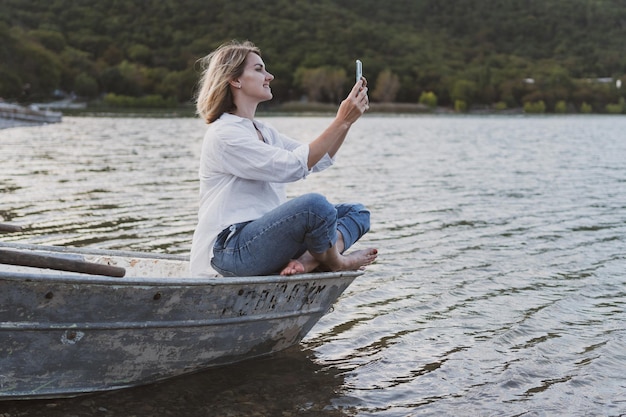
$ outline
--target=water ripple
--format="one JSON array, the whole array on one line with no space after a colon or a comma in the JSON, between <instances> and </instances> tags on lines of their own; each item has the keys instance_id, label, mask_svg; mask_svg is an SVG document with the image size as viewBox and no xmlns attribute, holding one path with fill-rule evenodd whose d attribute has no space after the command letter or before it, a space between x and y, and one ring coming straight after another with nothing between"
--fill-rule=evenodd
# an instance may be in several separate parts
<instances>
[{"instance_id":1,"label":"water ripple","mask_svg":"<svg viewBox=\"0 0 626 417\"><path fill-rule=\"evenodd\" d=\"M626 164L625 117L384 117L368 116L354 126L332 169L289 187L290 196L312 191L321 192L332 201L362 201L372 210L372 230L358 246L377 246L380 251L380 260L352 285L304 341L303 349L310 350L316 368L308 377L331 375L336 384L317 415L402 416L478 415L517 416L562 415L626 415L626 329ZM180 253L188 252L197 210L197 167L204 124L193 119L109 119L68 117L61 125L0 130L0 218L26 227L24 233L2 236L7 240ZM286 133L307 141L323 131L330 118L279 117L267 119ZM264 404L279 403L288 390L264 393ZM193 387L174 382L169 390L189 392Z\"/></svg>"}]
</instances>

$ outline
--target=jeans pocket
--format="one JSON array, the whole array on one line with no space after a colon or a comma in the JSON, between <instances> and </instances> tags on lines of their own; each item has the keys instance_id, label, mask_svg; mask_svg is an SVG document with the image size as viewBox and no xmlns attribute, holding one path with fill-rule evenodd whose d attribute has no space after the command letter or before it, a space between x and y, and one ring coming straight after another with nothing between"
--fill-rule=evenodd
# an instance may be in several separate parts
<instances>
[{"instance_id":1,"label":"jeans pocket","mask_svg":"<svg viewBox=\"0 0 626 417\"><path fill-rule=\"evenodd\" d=\"M229 240L233 237L237 229L237 225L231 225L220 232L217 237L216 241L214 245L214 250L218 250L225 249L227 245Z\"/></svg>"},{"instance_id":2,"label":"jeans pocket","mask_svg":"<svg viewBox=\"0 0 626 417\"><path fill-rule=\"evenodd\" d=\"M213 256L211 260L211 264L214 269L219 273L224 276L234 276L233 272L224 269L225 265L222 265L224 261L229 259L230 257L226 254L226 250L228 242L233 236L236 229L235 225L232 225L222 230L218 235L213 248Z\"/></svg>"}]
</instances>

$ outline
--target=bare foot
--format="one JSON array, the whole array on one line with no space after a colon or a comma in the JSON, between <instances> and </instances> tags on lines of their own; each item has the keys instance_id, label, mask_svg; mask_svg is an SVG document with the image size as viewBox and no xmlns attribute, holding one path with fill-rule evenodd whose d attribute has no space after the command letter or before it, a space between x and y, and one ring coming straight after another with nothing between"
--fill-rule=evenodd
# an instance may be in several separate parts
<instances>
[{"instance_id":1,"label":"bare foot","mask_svg":"<svg viewBox=\"0 0 626 417\"><path fill-rule=\"evenodd\" d=\"M330 271L358 270L374 262L377 257L378 250L373 248L356 251L346 255L338 255L332 259L330 263L322 263L311 254L307 252L297 260L291 260L285 268L281 271L280 275L291 275L312 272L318 267Z\"/></svg>"},{"instance_id":2,"label":"bare foot","mask_svg":"<svg viewBox=\"0 0 626 417\"><path fill-rule=\"evenodd\" d=\"M284 269L279 273L282 275L292 275L311 272L319 266L319 262L307 251L299 258L295 260L291 260Z\"/></svg>"},{"instance_id":3,"label":"bare foot","mask_svg":"<svg viewBox=\"0 0 626 417\"><path fill-rule=\"evenodd\" d=\"M340 262L335 265L328 265L333 271L356 270L361 269L367 265L371 264L376 260L378 252L376 248L369 248L352 252L346 255L343 255L339 258Z\"/></svg>"},{"instance_id":4,"label":"bare foot","mask_svg":"<svg viewBox=\"0 0 626 417\"><path fill-rule=\"evenodd\" d=\"M287 265L280 273L280 275L286 276L304 273L306 272L305 266L298 260L291 260Z\"/></svg>"}]
</instances>

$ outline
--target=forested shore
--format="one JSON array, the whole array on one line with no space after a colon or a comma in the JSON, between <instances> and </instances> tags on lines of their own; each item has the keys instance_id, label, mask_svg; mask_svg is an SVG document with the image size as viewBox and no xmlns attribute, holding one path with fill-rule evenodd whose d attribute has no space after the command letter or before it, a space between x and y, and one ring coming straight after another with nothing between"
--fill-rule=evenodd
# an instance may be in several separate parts
<instances>
[{"instance_id":1,"label":"forested shore","mask_svg":"<svg viewBox=\"0 0 626 417\"><path fill-rule=\"evenodd\" d=\"M457 111L522 109L528 112L575 112L626 113L626 41L626 3L620 0L528 0L520 3L496 0L389 0L326 0L314 2L299 0L252 1L204 0L1 0L0 5L0 98L23 103L49 101L67 97L102 106L122 108L174 108L191 102L200 70L197 60L228 39L251 40L261 48L269 70L277 77L272 84L276 105L291 103L337 103L352 85L354 59L361 59L370 84L370 98L384 110L390 103L416 105L418 109L446 108Z\"/></svg>"}]
</instances>

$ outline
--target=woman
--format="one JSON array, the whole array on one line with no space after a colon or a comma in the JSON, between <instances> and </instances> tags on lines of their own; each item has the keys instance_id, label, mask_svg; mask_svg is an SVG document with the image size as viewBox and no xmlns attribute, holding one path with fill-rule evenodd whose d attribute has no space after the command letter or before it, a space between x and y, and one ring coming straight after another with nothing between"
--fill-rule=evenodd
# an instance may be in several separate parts
<instances>
[{"instance_id":1,"label":"woman","mask_svg":"<svg viewBox=\"0 0 626 417\"><path fill-rule=\"evenodd\" d=\"M335 271L359 269L374 261L377 255L377 249L364 249L344 255L344 251L369 230L369 212L360 204L332 205L320 194L309 194L287 201L284 184L304 178L310 173L324 169L332 164L332 159L343 143L350 127L369 107L365 79L356 83L347 99L342 102L334 120L322 134L306 146L278 133L275 129L254 119L258 104L273 98L269 83L275 78L266 69L259 49L249 42L239 43L234 41L223 45L203 59L205 66L197 99L197 112L209 125L203 142L200 166L200 204L198 225L194 234L191 255L191 271L193 276L212 276L217 272L225 276L268 275L278 273L289 275L308 272L318 269Z\"/></svg>"}]
</instances>

